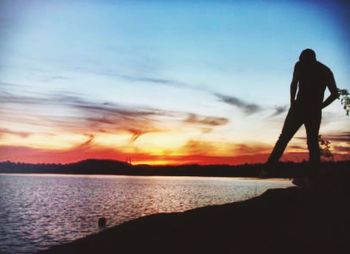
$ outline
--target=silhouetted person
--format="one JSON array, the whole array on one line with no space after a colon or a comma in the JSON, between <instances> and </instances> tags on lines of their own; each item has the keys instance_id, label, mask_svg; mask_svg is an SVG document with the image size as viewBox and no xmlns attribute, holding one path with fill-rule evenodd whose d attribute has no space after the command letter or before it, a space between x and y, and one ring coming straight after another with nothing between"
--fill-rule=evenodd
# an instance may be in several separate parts
<instances>
[{"instance_id":1,"label":"silhouetted person","mask_svg":"<svg viewBox=\"0 0 350 254\"><path fill-rule=\"evenodd\" d=\"M331 70L326 66L316 60L316 55L314 51L310 49L304 49L301 54L298 61L295 66L290 89L290 108L284 123L282 131L276 144L268 159L266 167L262 172L262 176L268 177L272 172L290 140L301 126L305 125L306 130L310 164L309 177L312 178L318 173L320 161L320 150L318 140L320 126L322 114L322 109L332 103L338 96L338 90ZM331 95L324 101L324 93L327 86Z\"/></svg>"}]
</instances>

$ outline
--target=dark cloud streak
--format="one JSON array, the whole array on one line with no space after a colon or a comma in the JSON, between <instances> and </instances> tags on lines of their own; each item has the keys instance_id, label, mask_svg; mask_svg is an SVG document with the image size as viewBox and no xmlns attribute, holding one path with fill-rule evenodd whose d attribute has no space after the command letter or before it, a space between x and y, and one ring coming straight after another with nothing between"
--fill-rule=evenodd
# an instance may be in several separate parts
<instances>
[{"instance_id":1,"label":"dark cloud streak","mask_svg":"<svg viewBox=\"0 0 350 254\"><path fill-rule=\"evenodd\" d=\"M242 110L245 114L249 115L253 114L262 110L262 107L259 105L253 103L247 102L237 97L214 93L215 96L221 100L219 101L221 101L229 105L234 106Z\"/></svg>"},{"instance_id":2,"label":"dark cloud streak","mask_svg":"<svg viewBox=\"0 0 350 254\"><path fill-rule=\"evenodd\" d=\"M287 111L288 107L285 105L281 106L277 106L274 108L274 112L271 114L271 117L274 117L282 114Z\"/></svg>"},{"instance_id":3,"label":"dark cloud streak","mask_svg":"<svg viewBox=\"0 0 350 254\"><path fill-rule=\"evenodd\" d=\"M338 134L328 134L322 135L322 138L331 142L342 142L349 143L350 145L350 132L342 132ZM298 139L302 140L306 140L306 137L295 137Z\"/></svg>"},{"instance_id":4,"label":"dark cloud streak","mask_svg":"<svg viewBox=\"0 0 350 254\"><path fill-rule=\"evenodd\" d=\"M158 125L159 117L166 117L188 123L204 126L208 126L213 127L223 125L228 123L228 119L222 117L200 116L192 113L172 111L143 107L128 107L114 103L90 101L71 93L49 94L38 93L29 95L15 95L5 92L0 92L0 103L3 107L0 113L5 121L12 122L21 122L32 125L47 125L78 133L90 133L103 131L104 133L127 132L131 133L131 142L135 141L142 135L153 132L159 132L164 131ZM51 107L55 113L56 108L68 110L69 114L65 115L50 113ZM25 109L45 108L44 111L31 110L30 113L20 110L18 106ZM16 133L24 137L26 133ZM180 120L187 116L184 120Z\"/></svg>"},{"instance_id":5,"label":"dark cloud streak","mask_svg":"<svg viewBox=\"0 0 350 254\"><path fill-rule=\"evenodd\" d=\"M188 84L180 81L169 79L165 79L150 77L135 76L123 75L117 75L121 78L132 82L138 82L153 83L153 84L169 86L174 87L188 88L192 88L193 87Z\"/></svg>"},{"instance_id":6,"label":"dark cloud streak","mask_svg":"<svg viewBox=\"0 0 350 254\"><path fill-rule=\"evenodd\" d=\"M184 121L185 123L196 124L204 125L209 126L218 126L225 125L230 121L226 118L220 117L200 116L190 113L188 116Z\"/></svg>"}]
</instances>

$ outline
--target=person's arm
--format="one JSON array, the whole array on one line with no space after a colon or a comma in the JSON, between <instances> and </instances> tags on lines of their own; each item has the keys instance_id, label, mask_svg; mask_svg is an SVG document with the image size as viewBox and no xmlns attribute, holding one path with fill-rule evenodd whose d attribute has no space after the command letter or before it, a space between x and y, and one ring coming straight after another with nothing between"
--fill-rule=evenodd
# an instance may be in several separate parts
<instances>
[{"instance_id":1,"label":"person's arm","mask_svg":"<svg viewBox=\"0 0 350 254\"><path fill-rule=\"evenodd\" d=\"M296 94L298 86L299 78L299 73L298 62L295 66L294 70L293 75L292 81L290 87L290 101L291 105L293 105L295 101Z\"/></svg>"},{"instance_id":2,"label":"person's arm","mask_svg":"<svg viewBox=\"0 0 350 254\"><path fill-rule=\"evenodd\" d=\"M332 72L330 70L329 79L327 83L327 86L330 92L330 94L322 104L322 108L324 108L331 104L331 103L339 97L339 95L335 80Z\"/></svg>"}]
</instances>

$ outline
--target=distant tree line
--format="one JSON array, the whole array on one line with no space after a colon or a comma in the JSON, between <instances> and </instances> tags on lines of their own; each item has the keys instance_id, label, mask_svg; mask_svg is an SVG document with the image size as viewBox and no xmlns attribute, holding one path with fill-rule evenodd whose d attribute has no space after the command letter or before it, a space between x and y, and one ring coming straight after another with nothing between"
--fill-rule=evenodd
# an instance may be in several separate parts
<instances>
[{"instance_id":1,"label":"distant tree line","mask_svg":"<svg viewBox=\"0 0 350 254\"><path fill-rule=\"evenodd\" d=\"M0 173L35 173L58 174L85 174L120 175L132 175L151 176L155 175L164 176L187 176L230 177L254 177L258 176L263 164L222 165L194 165L162 166L140 165L133 165L124 162L112 160L97 160L91 159L74 163L66 164L37 164L6 162L0 162ZM293 177L304 176L308 170L308 162L297 163L293 162L280 162L275 177L289 178ZM331 161L322 162L322 170L326 171L333 170L350 170L350 161Z\"/></svg>"}]
</instances>

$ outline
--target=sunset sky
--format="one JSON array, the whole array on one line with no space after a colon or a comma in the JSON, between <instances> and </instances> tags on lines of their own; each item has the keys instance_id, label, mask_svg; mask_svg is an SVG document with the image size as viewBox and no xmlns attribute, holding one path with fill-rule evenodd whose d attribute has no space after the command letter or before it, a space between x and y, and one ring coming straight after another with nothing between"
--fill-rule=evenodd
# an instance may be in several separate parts
<instances>
[{"instance_id":1,"label":"sunset sky","mask_svg":"<svg viewBox=\"0 0 350 254\"><path fill-rule=\"evenodd\" d=\"M349 28L350 6L338 1L195 1L127 0L123 1L101 0L0 0L0 161L6 160L28 162L70 162L90 158L105 158L151 164L218 163L232 164L262 162L271 150L281 130L289 105L289 87L294 65L304 47L316 50L318 59L332 69L339 88L350 89L350 73ZM337 159L350 158L350 119L337 101L323 111L323 120L320 133L332 142L332 150ZM307 158L304 127L302 127L290 144L284 159L299 160Z\"/></svg>"}]
</instances>

